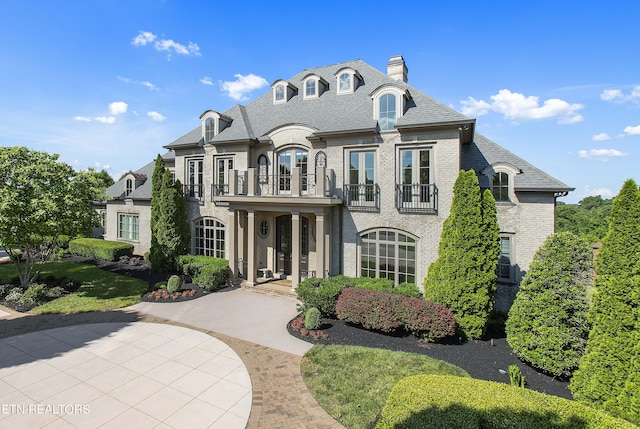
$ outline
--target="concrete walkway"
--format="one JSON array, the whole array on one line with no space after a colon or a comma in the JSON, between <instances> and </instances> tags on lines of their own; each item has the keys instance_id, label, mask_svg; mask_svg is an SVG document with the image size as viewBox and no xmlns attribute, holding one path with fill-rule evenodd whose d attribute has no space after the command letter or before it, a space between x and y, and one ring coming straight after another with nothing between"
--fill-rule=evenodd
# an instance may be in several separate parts
<instances>
[{"instance_id":1,"label":"concrete walkway","mask_svg":"<svg viewBox=\"0 0 640 429\"><path fill-rule=\"evenodd\" d=\"M296 299L263 294L240 289L231 289L183 303L142 303L118 311L69 315L22 315L12 312L0 320L0 427L56 428L61 427L137 427L180 428L214 427L260 429L282 428L337 429L343 428L320 407L308 390L300 374L301 357L312 345L289 336L285 325L296 313ZM204 367L213 370L211 363L195 364L208 356L198 344L185 351L185 339L200 336L212 342L209 347L220 347L219 356L240 358L241 362L230 374L231 381L221 374L208 374ZM171 405L154 410L151 395L144 387L149 384L174 393L184 405L177 410ZM216 396L216 383L230 382L241 386L243 368L249 376L251 393L239 399L233 395ZM65 405L89 405L90 414L82 414L83 408L71 415L38 414L37 405L55 404L46 398ZM149 364L140 368L135 380L143 381L137 388L122 376L136 370L129 359L138 359ZM93 352L99 373L91 374L91 366L73 360ZM36 414L29 416L17 409L3 409L6 404L33 406ZM21 377L39 371L39 378L54 382L44 383ZM80 389L73 396L59 396L68 389ZM118 353L111 349L115 341L122 343ZM50 394L51 384L63 391ZM111 365L100 359L114 358ZM139 350L144 352L138 356L128 355ZM144 335L135 334L137 329L143 329ZM179 376L160 375L161 371ZM68 375L64 368L74 368ZM91 394L83 394L81 389L88 390Z\"/></svg>"},{"instance_id":2,"label":"concrete walkway","mask_svg":"<svg viewBox=\"0 0 640 429\"><path fill-rule=\"evenodd\" d=\"M194 330L165 324L135 322L131 323L102 323L63 327L0 339L0 426L8 428L154 428L159 427L240 429L245 428L251 411L252 399L250 376L243 362L231 348L218 339Z\"/></svg>"}]
</instances>

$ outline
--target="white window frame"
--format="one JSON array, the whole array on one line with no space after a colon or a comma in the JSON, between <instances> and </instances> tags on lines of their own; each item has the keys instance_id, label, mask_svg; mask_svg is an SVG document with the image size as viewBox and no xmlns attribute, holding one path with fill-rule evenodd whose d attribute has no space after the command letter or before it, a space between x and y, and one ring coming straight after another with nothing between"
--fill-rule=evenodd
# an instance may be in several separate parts
<instances>
[{"instance_id":1,"label":"white window frame","mask_svg":"<svg viewBox=\"0 0 640 429\"><path fill-rule=\"evenodd\" d=\"M428 145L424 146L401 146L397 147L397 185L403 187L403 198L400 202L401 206L414 207L419 207L425 203L429 202L430 194L430 188L423 189L423 185L430 185L434 183L434 156L433 145ZM421 152L428 152L428 175L427 182L423 184L423 175L422 177L423 168L420 164L421 158ZM404 155L410 153L411 155L411 178L409 183L406 182L404 163ZM404 188L410 184L410 189L404 189ZM415 167L416 162L419 165ZM408 199L406 195L410 195Z\"/></svg>"},{"instance_id":2,"label":"white window frame","mask_svg":"<svg viewBox=\"0 0 640 429\"><path fill-rule=\"evenodd\" d=\"M194 253L197 255L211 256L224 259L226 251L226 227L224 223L215 218L209 217L203 217L194 221Z\"/></svg>"},{"instance_id":3,"label":"white window frame","mask_svg":"<svg viewBox=\"0 0 640 429\"><path fill-rule=\"evenodd\" d=\"M520 173L519 169L513 165L508 163L500 162L489 166L482 171L482 174L487 177L489 184L489 188L494 196L495 199L493 184L494 175L500 173L506 173L508 177L508 200L502 200L500 201L496 199L496 204L509 206L514 205L517 201L514 188L514 183L516 175Z\"/></svg>"},{"instance_id":4,"label":"white window frame","mask_svg":"<svg viewBox=\"0 0 640 429\"><path fill-rule=\"evenodd\" d=\"M185 158L185 173L184 184L189 192L185 192L186 196L189 197L199 199L203 198L205 193L204 186L204 157L196 157L194 158Z\"/></svg>"},{"instance_id":5,"label":"white window frame","mask_svg":"<svg viewBox=\"0 0 640 429\"><path fill-rule=\"evenodd\" d=\"M387 132L396 132L395 127L399 119L403 116L406 102L406 100L410 98L408 91L394 84L386 84L373 91L370 95L373 101L373 118L379 122L380 130L382 133ZM384 129L382 124L380 104L382 99L385 95L391 95L395 96L395 120L393 124L390 128Z\"/></svg>"},{"instance_id":6,"label":"white window frame","mask_svg":"<svg viewBox=\"0 0 640 429\"><path fill-rule=\"evenodd\" d=\"M118 221L117 236L119 240L138 242L139 240L139 213L118 213Z\"/></svg>"},{"instance_id":7,"label":"white window frame","mask_svg":"<svg viewBox=\"0 0 640 429\"><path fill-rule=\"evenodd\" d=\"M498 281L501 282L514 282L514 277L515 245L514 234L500 233L500 251L497 269ZM505 253L503 253L503 240L508 241L508 253L505 258L508 258L508 265L502 258L505 257ZM506 269L508 275L506 276L502 275Z\"/></svg>"},{"instance_id":8,"label":"white window frame","mask_svg":"<svg viewBox=\"0 0 640 429\"><path fill-rule=\"evenodd\" d=\"M214 156L213 160L214 168L214 186L218 187L218 195L222 195L227 193L229 191L222 193L220 193L222 187L224 191L224 186L229 184L229 170L235 169L235 156L231 155L226 155L222 156ZM221 162L223 163L221 168Z\"/></svg>"},{"instance_id":9,"label":"white window frame","mask_svg":"<svg viewBox=\"0 0 640 429\"><path fill-rule=\"evenodd\" d=\"M344 67L346 68L342 68L335 73L336 83L336 90L338 95L345 94L350 94L354 93L358 85L358 81L361 77L357 71L349 67ZM341 81L342 83L342 76L346 76L344 75L348 76L349 88L342 88Z\"/></svg>"},{"instance_id":10,"label":"white window frame","mask_svg":"<svg viewBox=\"0 0 640 429\"><path fill-rule=\"evenodd\" d=\"M400 283L405 282L417 284L418 262L418 238L408 232L391 228L376 228L359 233L358 277L381 278L391 278L396 285ZM382 262L393 260L393 270L389 270L389 265L383 265ZM373 262L373 266L363 267L364 262ZM400 235L405 236L405 241L400 241ZM375 253L370 252L371 246L375 247ZM389 234L393 234L393 240L388 240ZM376 238L368 238L368 236L374 233ZM413 259L409 258L410 253L413 254ZM381 238L383 232L386 238ZM404 263L404 270L400 270ZM382 254L382 249L386 251Z\"/></svg>"},{"instance_id":11,"label":"white window frame","mask_svg":"<svg viewBox=\"0 0 640 429\"><path fill-rule=\"evenodd\" d=\"M365 207L375 207L377 203L377 183L379 169L377 164L378 156L377 150L373 147L367 148L355 148L347 150L345 160L346 160L345 171L346 184L349 185L349 192L352 194L349 196L350 206ZM353 183L351 161L353 155L358 156L358 178L357 183ZM372 183L367 183L367 171L372 169L367 168L367 154L373 155L373 163L372 167L373 173ZM354 188L355 184L359 187ZM366 188L371 185L370 189Z\"/></svg>"}]
</instances>

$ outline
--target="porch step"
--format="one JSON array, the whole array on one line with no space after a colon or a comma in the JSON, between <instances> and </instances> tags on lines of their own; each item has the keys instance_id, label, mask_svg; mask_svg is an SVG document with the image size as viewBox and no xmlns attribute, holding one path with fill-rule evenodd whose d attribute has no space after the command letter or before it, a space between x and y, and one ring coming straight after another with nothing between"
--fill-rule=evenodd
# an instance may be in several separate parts
<instances>
[{"instance_id":1,"label":"porch step","mask_svg":"<svg viewBox=\"0 0 640 429\"><path fill-rule=\"evenodd\" d=\"M250 285L245 282L244 281L241 285L244 289L256 292L263 293L271 294L281 296L292 297L296 297L296 293L292 291L292 284L291 280L275 280L273 281L263 282L259 282L254 285Z\"/></svg>"}]
</instances>

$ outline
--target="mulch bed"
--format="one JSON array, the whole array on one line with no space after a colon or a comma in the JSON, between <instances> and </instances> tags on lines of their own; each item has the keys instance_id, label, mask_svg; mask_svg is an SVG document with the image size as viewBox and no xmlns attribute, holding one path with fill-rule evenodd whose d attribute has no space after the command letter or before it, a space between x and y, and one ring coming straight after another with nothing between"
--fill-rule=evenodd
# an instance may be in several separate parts
<instances>
[{"instance_id":1,"label":"mulch bed","mask_svg":"<svg viewBox=\"0 0 640 429\"><path fill-rule=\"evenodd\" d=\"M545 374L522 362L513 354L503 335L498 335L494 339L464 341L460 339L454 339L444 343L421 343L415 336L404 334L389 335L378 332L369 331L336 319L323 318L320 329L326 336L315 334L319 339L314 339L309 331L306 335L302 335L302 330L294 330L290 322L287 327L290 334L305 341L317 344L328 344L351 345L387 349L421 354L453 364L467 371L472 378L505 383L509 384L508 367L513 364L518 365L526 381L526 387L533 390L565 398L572 399L571 393L568 389L568 382Z\"/></svg>"}]
</instances>

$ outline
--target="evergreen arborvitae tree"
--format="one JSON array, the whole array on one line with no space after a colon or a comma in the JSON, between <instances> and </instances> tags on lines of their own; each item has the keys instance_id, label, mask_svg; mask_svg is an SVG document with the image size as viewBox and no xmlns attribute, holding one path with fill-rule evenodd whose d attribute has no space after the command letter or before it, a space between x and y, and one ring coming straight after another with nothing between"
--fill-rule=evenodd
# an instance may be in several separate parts
<instances>
[{"instance_id":1,"label":"evergreen arborvitae tree","mask_svg":"<svg viewBox=\"0 0 640 429\"><path fill-rule=\"evenodd\" d=\"M605 237L596 260L596 290L593 297L593 304L589 312L589 320L592 325L587 344L586 353L581 360L569 386L575 399L604 409L612 414L626 418L640 425L638 369L640 365L640 329L639 317L640 305L640 219L640 192L634 180L628 180L614 200L611 214L609 231Z\"/></svg>"},{"instance_id":2,"label":"evergreen arborvitae tree","mask_svg":"<svg viewBox=\"0 0 640 429\"><path fill-rule=\"evenodd\" d=\"M175 257L188 254L190 250L191 237L190 233L190 229L187 217L187 211L186 200L183 193L183 188L180 181L176 180L174 184L175 191L175 204L176 208L174 221L179 238L176 250Z\"/></svg>"},{"instance_id":3,"label":"evergreen arborvitae tree","mask_svg":"<svg viewBox=\"0 0 640 429\"><path fill-rule=\"evenodd\" d=\"M424 284L424 294L425 298L445 306L452 310L461 333L468 338L480 338L484 333L487 321L492 310L499 250L499 232L494 202L490 193L481 193L476 175L473 170L461 171L454 186L454 195L450 214L444 223L438 251L438 259L430 266Z\"/></svg>"},{"instance_id":4,"label":"evergreen arborvitae tree","mask_svg":"<svg viewBox=\"0 0 640 429\"><path fill-rule=\"evenodd\" d=\"M150 206L151 215L150 219L151 239L149 257L153 270L160 271L160 267L164 265L163 261L162 252L159 246L157 237L158 233L158 221L160 217L161 209L161 196L163 176L166 169L162 158L159 153L156 158L154 170L152 174L152 196Z\"/></svg>"},{"instance_id":5,"label":"evergreen arborvitae tree","mask_svg":"<svg viewBox=\"0 0 640 429\"><path fill-rule=\"evenodd\" d=\"M570 376L577 366L581 357L584 353L589 330L587 317L589 306L586 290L593 284L593 257L589 243L569 232L555 234L549 237L536 253L527 273L522 281L506 322L507 341L517 356L524 361L555 376Z\"/></svg>"},{"instance_id":6,"label":"evergreen arborvitae tree","mask_svg":"<svg viewBox=\"0 0 640 429\"><path fill-rule=\"evenodd\" d=\"M181 190L180 182L173 183L169 171L165 169L162 180L162 186L159 201L160 212L157 224L157 251L154 257L157 266L153 268L159 271L171 271L175 269L177 258L179 255L188 253L188 248L190 240L189 233L189 229L186 216L186 203Z\"/></svg>"}]
</instances>

